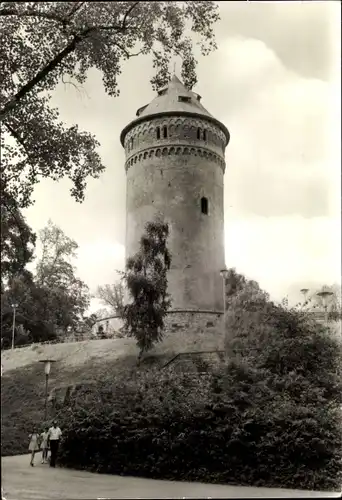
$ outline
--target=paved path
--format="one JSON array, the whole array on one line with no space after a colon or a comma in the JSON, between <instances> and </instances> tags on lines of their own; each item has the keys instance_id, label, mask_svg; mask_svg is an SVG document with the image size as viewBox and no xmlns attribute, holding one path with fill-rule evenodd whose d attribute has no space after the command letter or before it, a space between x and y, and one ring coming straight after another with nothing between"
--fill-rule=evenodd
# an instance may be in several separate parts
<instances>
[{"instance_id":1,"label":"paved path","mask_svg":"<svg viewBox=\"0 0 342 500\"><path fill-rule=\"evenodd\" d=\"M327 493L293 490L214 485L197 483L188 483L145 479L141 478L106 475L57 468L53 469L46 465L41 465L37 456L35 468L29 467L29 455L2 458L2 483L3 493L2 498L8 500L51 500L72 499L119 498L123 499L132 498L203 498L207 497L226 498L252 497L257 498L284 497L291 498L330 497L340 498L340 493Z\"/></svg>"}]
</instances>

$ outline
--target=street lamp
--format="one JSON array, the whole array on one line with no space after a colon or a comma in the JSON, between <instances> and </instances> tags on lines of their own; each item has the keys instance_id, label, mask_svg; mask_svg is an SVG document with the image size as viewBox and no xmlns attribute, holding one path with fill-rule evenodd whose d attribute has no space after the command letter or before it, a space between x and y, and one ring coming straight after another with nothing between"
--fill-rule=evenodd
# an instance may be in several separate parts
<instances>
[{"instance_id":1,"label":"street lamp","mask_svg":"<svg viewBox=\"0 0 342 500\"><path fill-rule=\"evenodd\" d=\"M309 289L305 288L304 288L299 291L303 294L304 298L304 302L303 307L307 304L307 295L309 291Z\"/></svg>"},{"instance_id":2,"label":"street lamp","mask_svg":"<svg viewBox=\"0 0 342 500\"><path fill-rule=\"evenodd\" d=\"M55 362L55 360L49 359L44 359L46 360L41 360L38 362L44 363L45 381L45 418L44 420L46 423L47 419L47 412L48 392L48 384L49 376L51 368L51 363Z\"/></svg>"},{"instance_id":3,"label":"street lamp","mask_svg":"<svg viewBox=\"0 0 342 500\"><path fill-rule=\"evenodd\" d=\"M12 303L11 306L13 310L13 316L12 333L12 350L14 349L14 345L15 329L16 311L18 304L16 303Z\"/></svg>"},{"instance_id":4,"label":"street lamp","mask_svg":"<svg viewBox=\"0 0 342 500\"><path fill-rule=\"evenodd\" d=\"M220 274L222 278L223 286L223 334L225 334L226 326L226 280L228 276L229 272L227 269L224 269L220 271Z\"/></svg>"},{"instance_id":5,"label":"street lamp","mask_svg":"<svg viewBox=\"0 0 342 500\"><path fill-rule=\"evenodd\" d=\"M322 291L317 293L317 296L321 297L323 302L323 305L325 313L325 322L327 326L328 324L328 317L327 306L328 308L327 301L327 297L333 295L333 292L331 292L327 290L322 290Z\"/></svg>"}]
</instances>

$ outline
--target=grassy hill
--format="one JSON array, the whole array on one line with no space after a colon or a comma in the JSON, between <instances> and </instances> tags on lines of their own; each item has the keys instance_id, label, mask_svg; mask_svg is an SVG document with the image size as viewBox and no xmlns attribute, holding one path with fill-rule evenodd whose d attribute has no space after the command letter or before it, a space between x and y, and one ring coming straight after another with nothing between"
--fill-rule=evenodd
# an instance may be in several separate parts
<instances>
[{"instance_id":1,"label":"grassy hill","mask_svg":"<svg viewBox=\"0 0 342 500\"><path fill-rule=\"evenodd\" d=\"M43 366L38 360L50 358L57 361L52 365L49 381L49 392L59 391L63 394L63 388L70 386L95 382L101 379L104 375L113 377L127 373L127 378L134 372L148 369L152 366L161 368L179 352L203 351L216 349L222 335L215 327L195 332L187 332L183 330L167 335L163 341L155 346L142 361L141 366L137 367L138 350L133 339L114 339L92 340L72 343L35 345L2 352L2 380L1 384L2 428L1 456L11 455L26 452L28 445L28 435L31 431L33 425L43 425L44 414L45 378Z\"/></svg>"}]
</instances>

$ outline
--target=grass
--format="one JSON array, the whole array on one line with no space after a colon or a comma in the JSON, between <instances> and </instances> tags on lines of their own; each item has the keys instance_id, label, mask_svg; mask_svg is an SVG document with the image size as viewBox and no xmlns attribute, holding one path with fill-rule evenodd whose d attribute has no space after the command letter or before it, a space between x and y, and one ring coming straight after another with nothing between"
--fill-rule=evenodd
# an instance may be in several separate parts
<instances>
[{"instance_id":1,"label":"grass","mask_svg":"<svg viewBox=\"0 0 342 500\"><path fill-rule=\"evenodd\" d=\"M211 350L215 348L215 342L220 342L220 335L215 331L191 333L180 331L169 335L152 349L144 359L140 367L136 365L138 352L134 339L114 339L94 340L75 343L51 345L33 345L28 347L2 352L2 360L3 372L1 386L2 427L1 456L9 456L28 452L28 436L32 431L32 427L36 425L40 427L44 426L45 380L43 367L39 360L50 358L57 361L52 367L49 382L49 393L63 387L99 381L109 375L113 377L127 373L127 377L137 370L147 370L152 366L162 366L175 356L178 352ZM52 418L51 408L48 418Z\"/></svg>"}]
</instances>

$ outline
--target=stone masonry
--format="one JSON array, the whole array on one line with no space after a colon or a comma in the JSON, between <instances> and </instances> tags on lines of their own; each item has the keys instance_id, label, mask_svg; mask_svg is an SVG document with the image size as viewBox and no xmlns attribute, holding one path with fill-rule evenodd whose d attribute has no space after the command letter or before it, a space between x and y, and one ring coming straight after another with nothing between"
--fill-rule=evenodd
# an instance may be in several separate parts
<instances>
[{"instance_id":1,"label":"stone masonry","mask_svg":"<svg viewBox=\"0 0 342 500\"><path fill-rule=\"evenodd\" d=\"M135 120L125 127L121 135L121 141L126 153L127 195L126 204L126 255L130 256L136 252L145 224L157 215L170 224L169 246L172 256L172 265L168 277L173 311L193 311L205 315L209 312L222 312L222 279L219 273L225 266L224 239L224 195L225 149L229 141L229 133L225 126L210 115L202 105L200 96L190 91L174 76L167 87L159 92L157 96L150 104L139 109Z\"/></svg>"}]
</instances>

